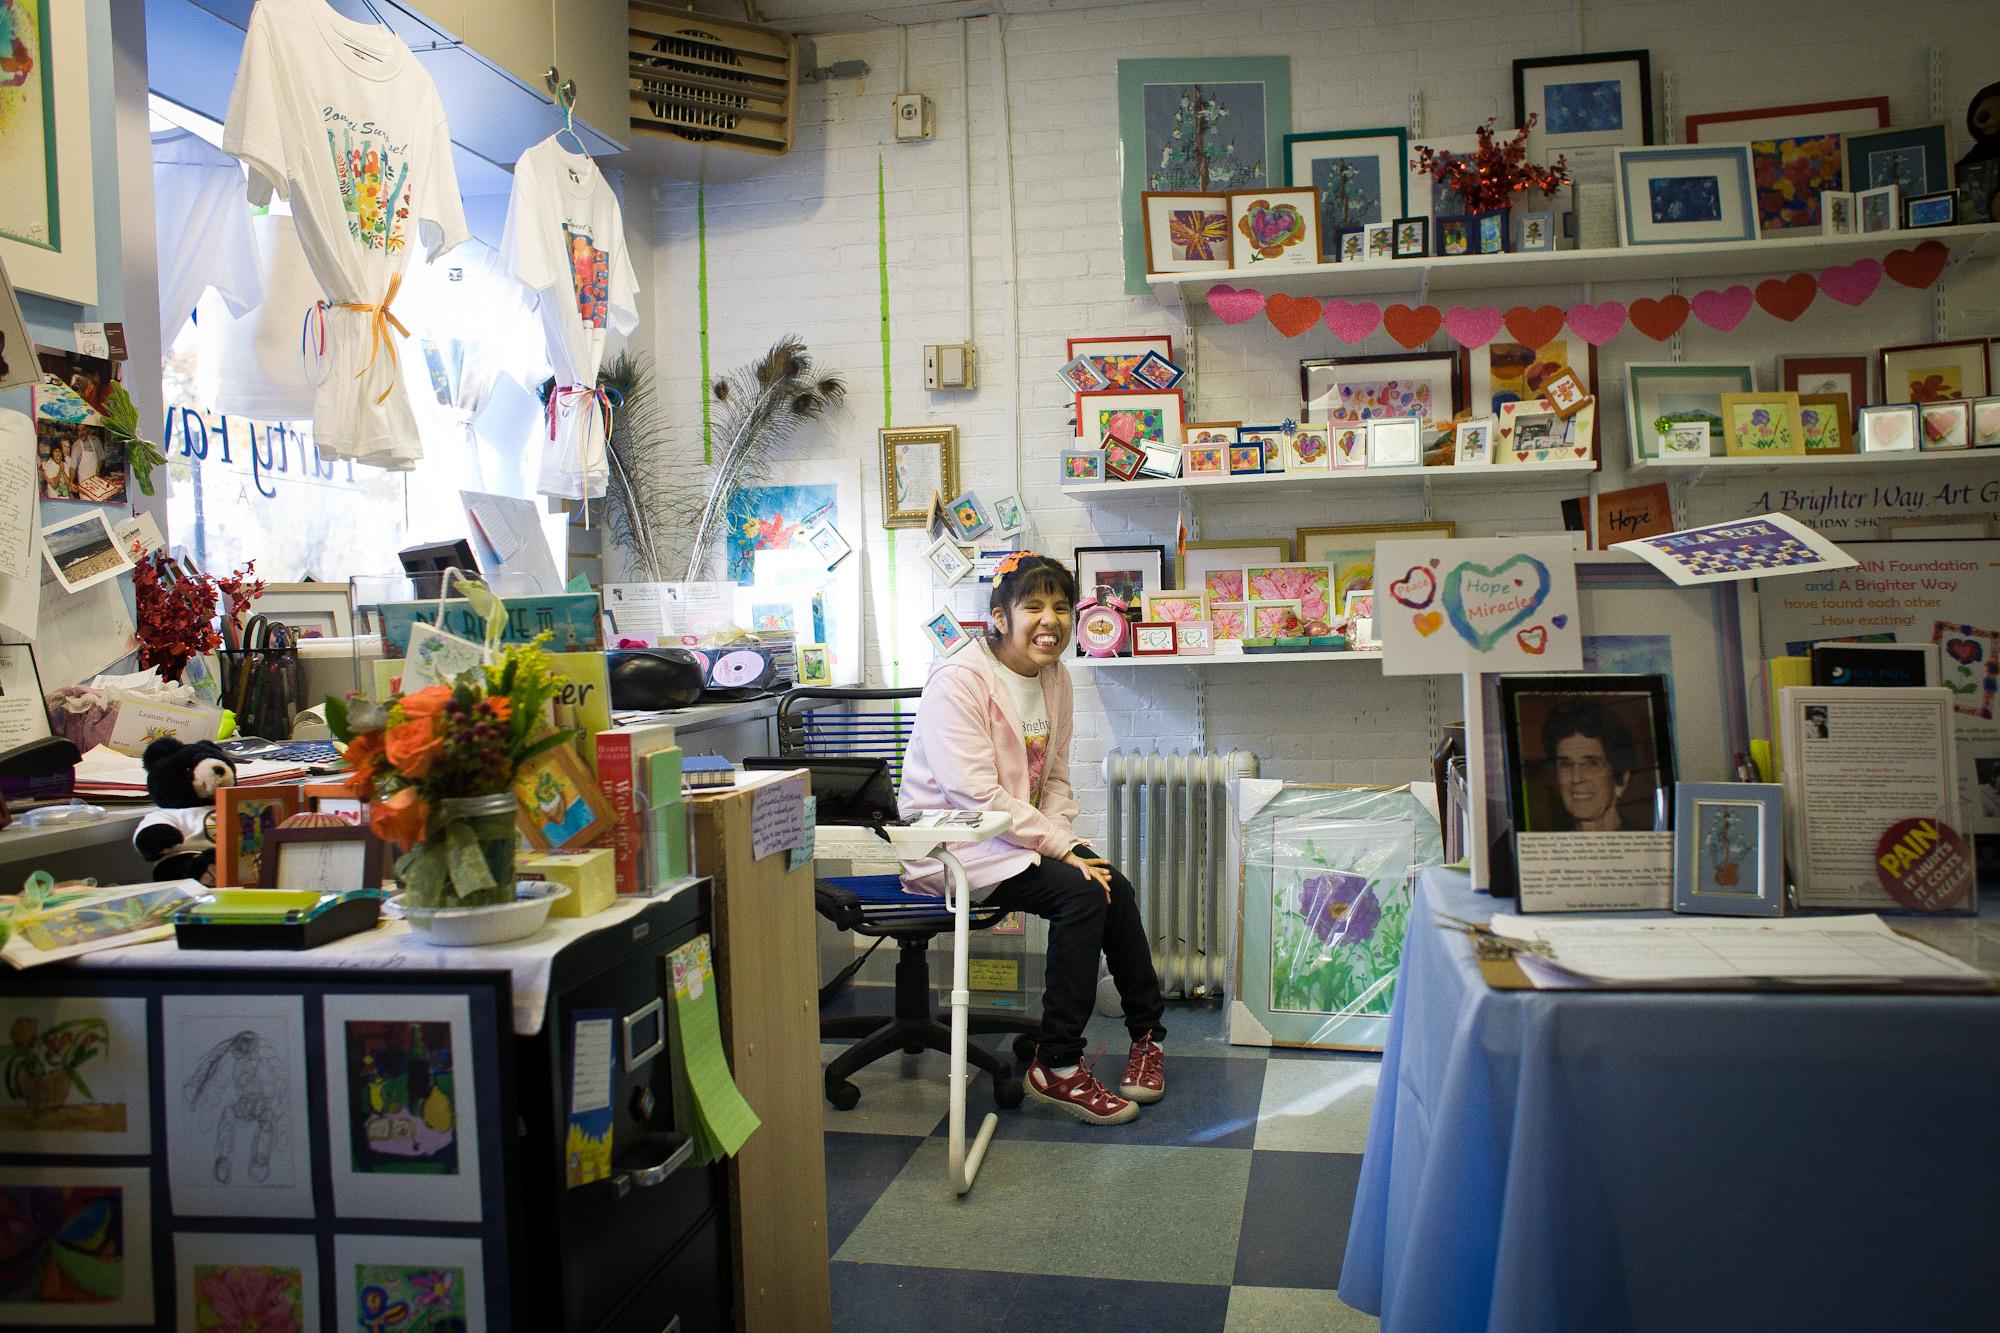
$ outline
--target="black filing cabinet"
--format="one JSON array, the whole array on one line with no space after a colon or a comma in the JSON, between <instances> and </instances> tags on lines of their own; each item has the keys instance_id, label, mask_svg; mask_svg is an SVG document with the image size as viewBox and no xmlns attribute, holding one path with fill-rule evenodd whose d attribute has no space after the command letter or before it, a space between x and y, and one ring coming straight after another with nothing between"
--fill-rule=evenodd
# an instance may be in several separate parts
<instances>
[{"instance_id":1,"label":"black filing cabinet","mask_svg":"<svg viewBox=\"0 0 2000 1333\"><path fill-rule=\"evenodd\" d=\"M675 1123L668 953L710 927L710 883L704 879L609 929L596 931L556 956L544 1026L537 1035L519 1039L523 1205L515 1250L520 1266L513 1285L517 1328L578 1333L724 1333L730 1305L726 1177L723 1166L695 1164L688 1136ZM613 1142L610 1177L570 1188L566 1155L573 1034L578 1015L590 1021L611 1017Z\"/></svg>"}]
</instances>

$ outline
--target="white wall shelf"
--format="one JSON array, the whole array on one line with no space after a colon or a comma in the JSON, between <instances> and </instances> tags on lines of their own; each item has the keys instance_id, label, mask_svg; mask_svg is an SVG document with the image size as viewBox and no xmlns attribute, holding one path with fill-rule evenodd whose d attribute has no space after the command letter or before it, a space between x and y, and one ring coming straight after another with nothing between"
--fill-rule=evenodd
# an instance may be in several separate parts
<instances>
[{"instance_id":1,"label":"white wall shelf","mask_svg":"<svg viewBox=\"0 0 2000 1333\"><path fill-rule=\"evenodd\" d=\"M1204 306L1206 290L1217 283L1302 296L1432 293L1502 287L1773 274L1842 264L1935 240L1951 248L1955 262L2000 231L2000 224L1974 224L1845 236L1811 235L1720 243L1646 246L1304 266L1273 271L1239 270L1148 276L1155 297L1167 307ZM1885 276L1884 286L1896 286Z\"/></svg>"},{"instance_id":2,"label":"white wall shelf","mask_svg":"<svg viewBox=\"0 0 2000 1333\"><path fill-rule=\"evenodd\" d=\"M1072 662L1095 669L1122 670L1134 668L1236 666L1306 662L1347 662L1370 660L1379 663L1383 657L1380 651L1315 651L1308 650L1274 653L1229 653L1209 655L1174 655L1118 658L1073 657Z\"/></svg>"},{"instance_id":3,"label":"white wall shelf","mask_svg":"<svg viewBox=\"0 0 2000 1333\"><path fill-rule=\"evenodd\" d=\"M1710 470L1757 474L1776 474L1801 468L1837 470L1889 466L1946 467L1984 462L2000 464L2000 448L1932 451L1890 451L1848 454L1816 454L1773 457L1737 456L1716 456L1686 460L1650 458L1633 461L1629 468L1634 474L1649 473L1695 478Z\"/></svg>"},{"instance_id":4,"label":"white wall shelf","mask_svg":"<svg viewBox=\"0 0 2000 1333\"><path fill-rule=\"evenodd\" d=\"M1401 483L1443 486L1458 489L1583 485L1599 466L1594 459L1529 465L1449 466L1340 469L1328 472L1273 473L1114 481L1063 486L1064 495L1087 502L1155 497L1165 494L1183 494L1193 499L1252 498L1284 492L1314 491L1323 493Z\"/></svg>"}]
</instances>

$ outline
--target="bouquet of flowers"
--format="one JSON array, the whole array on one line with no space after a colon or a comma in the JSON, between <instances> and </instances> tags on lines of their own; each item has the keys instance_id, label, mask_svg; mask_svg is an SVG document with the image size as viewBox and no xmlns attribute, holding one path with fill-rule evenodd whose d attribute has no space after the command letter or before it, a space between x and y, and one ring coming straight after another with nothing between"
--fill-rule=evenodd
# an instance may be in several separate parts
<instances>
[{"instance_id":1,"label":"bouquet of flowers","mask_svg":"<svg viewBox=\"0 0 2000 1333\"><path fill-rule=\"evenodd\" d=\"M530 644L500 648L489 665L461 674L453 683L434 685L375 704L356 696L328 702L328 721L353 767L352 791L370 800L371 826L378 835L406 849L394 868L410 905L430 908L476 906L514 900L515 800L511 788L518 770L530 760L573 739L574 733L550 728L544 714L564 686L542 646L550 637L546 632Z\"/></svg>"},{"instance_id":2,"label":"bouquet of flowers","mask_svg":"<svg viewBox=\"0 0 2000 1333\"><path fill-rule=\"evenodd\" d=\"M137 618L138 664L141 668L158 667L164 679L179 682L190 658L214 652L224 642L214 626L218 613L233 618L244 613L265 590L265 583L254 578L254 560L222 579L187 569L156 551L134 565L134 587Z\"/></svg>"}]
</instances>

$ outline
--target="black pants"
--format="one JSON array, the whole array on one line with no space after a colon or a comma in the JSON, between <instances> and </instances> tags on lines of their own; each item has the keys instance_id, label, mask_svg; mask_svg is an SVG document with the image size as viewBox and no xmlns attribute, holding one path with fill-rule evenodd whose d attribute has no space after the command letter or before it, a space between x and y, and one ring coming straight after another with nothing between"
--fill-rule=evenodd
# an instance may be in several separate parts
<instances>
[{"instance_id":1,"label":"black pants","mask_svg":"<svg viewBox=\"0 0 2000 1333\"><path fill-rule=\"evenodd\" d=\"M1094 1004L1100 954L1106 959L1123 1004L1126 1025L1134 1040L1153 1034L1165 1036L1161 990L1132 885L1118 870L1111 871L1111 896L1074 866L1048 858L995 887L980 904L1027 912L1050 921L1039 1057L1056 1069L1077 1063L1085 1048L1083 1034ZM1088 847L1078 847L1078 856L1096 857Z\"/></svg>"}]
</instances>

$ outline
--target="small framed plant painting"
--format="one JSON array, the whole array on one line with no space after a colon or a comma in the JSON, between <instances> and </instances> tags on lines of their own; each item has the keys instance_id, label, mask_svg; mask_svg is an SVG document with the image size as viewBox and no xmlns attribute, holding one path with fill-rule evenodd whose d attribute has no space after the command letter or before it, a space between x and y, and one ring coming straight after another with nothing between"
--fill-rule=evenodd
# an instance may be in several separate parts
<instances>
[{"instance_id":1,"label":"small framed plant painting","mask_svg":"<svg viewBox=\"0 0 2000 1333\"><path fill-rule=\"evenodd\" d=\"M1259 189L1228 191L1231 225L1231 269L1260 271L1310 266L1319 263L1318 204L1312 189Z\"/></svg>"},{"instance_id":2,"label":"small framed plant painting","mask_svg":"<svg viewBox=\"0 0 2000 1333\"><path fill-rule=\"evenodd\" d=\"M1806 453L1814 455L1850 454L1856 452L1852 430L1852 411L1846 393L1831 394L1803 394L1799 396L1802 437Z\"/></svg>"},{"instance_id":3,"label":"small framed plant painting","mask_svg":"<svg viewBox=\"0 0 2000 1333\"><path fill-rule=\"evenodd\" d=\"M1429 217L1409 217L1395 219L1394 245L1395 259L1426 258L1430 252L1430 242Z\"/></svg>"},{"instance_id":4,"label":"small framed plant painting","mask_svg":"<svg viewBox=\"0 0 2000 1333\"><path fill-rule=\"evenodd\" d=\"M937 611L923 623L924 633L939 657L949 656L965 646L971 639L950 609L946 608Z\"/></svg>"},{"instance_id":5,"label":"small framed plant painting","mask_svg":"<svg viewBox=\"0 0 2000 1333\"><path fill-rule=\"evenodd\" d=\"M989 531L992 526L991 519L975 492L967 491L948 501L946 508L947 516L960 539L969 542Z\"/></svg>"},{"instance_id":6,"label":"small framed plant painting","mask_svg":"<svg viewBox=\"0 0 2000 1333\"><path fill-rule=\"evenodd\" d=\"M1675 785L1674 858L1674 911L1678 913L1749 916L1781 916L1785 912L1780 784L1679 782Z\"/></svg>"},{"instance_id":7,"label":"small framed plant painting","mask_svg":"<svg viewBox=\"0 0 2000 1333\"><path fill-rule=\"evenodd\" d=\"M1329 471L1332 464L1328 426L1300 424L1284 441L1285 468L1286 472Z\"/></svg>"},{"instance_id":8,"label":"small framed plant painting","mask_svg":"<svg viewBox=\"0 0 2000 1333\"><path fill-rule=\"evenodd\" d=\"M798 685L809 687L830 687L832 683L830 660L826 645L815 643L803 643L798 646Z\"/></svg>"},{"instance_id":9,"label":"small framed plant painting","mask_svg":"<svg viewBox=\"0 0 2000 1333\"><path fill-rule=\"evenodd\" d=\"M1458 423L1455 428L1455 451L1454 462L1456 466L1483 466L1491 464L1495 423L1491 417Z\"/></svg>"},{"instance_id":10,"label":"small framed plant painting","mask_svg":"<svg viewBox=\"0 0 2000 1333\"><path fill-rule=\"evenodd\" d=\"M1142 621L1134 625L1133 644L1133 654L1138 657L1175 655L1177 636L1174 623Z\"/></svg>"},{"instance_id":11,"label":"small framed plant painting","mask_svg":"<svg viewBox=\"0 0 2000 1333\"><path fill-rule=\"evenodd\" d=\"M1228 449L1229 462L1228 472L1232 475L1260 474L1265 471L1264 449L1260 443L1253 442L1233 445Z\"/></svg>"},{"instance_id":12,"label":"small framed plant painting","mask_svg":"<svg viewBox=\"0 0 2000 1333\"><path fill-rule=\"evenodd\" d=\"M1918 434L1917 405L1905 403L1862 407L1859 427L1859 446L1862 453L1897 452L1912 451L1918 448Z\"/></svg>"},{"instance_id":13,"label":"small framed plant painting","mask_svg":"<svg viewBox=\"0 0 2000 1333\"><path fill-rule=\"evenodd\" d=\"M1205 618L1175 622L1176 650L1179 655L1211 655L1214 650L1214 636L1211 621Z\"/></svg>"},{"instance_id":14,"label":"small framed plant painting","mask_svg":"<svg viewBox=\"0 0 2000 1333\"><path fill-rule=\"evenodd\" d=\"M950 536L945 536L930 545L925 552L925 558L935 577L946 586L954 586L972 573L973 561L962 546Z\"/></svg>"},{"instance_id":15,"label":"small framed plant painting","mask_svg":"<svg viewBox=\"0 0 2000 1333\"><path fill-rule=\"evenodd\" d=\"M1856 234L1858 227L1855 192L1850 191L1827 190L1820 193L1820 214L1822 235L1832 236Z\"/></svg>"},{"instance_id":16,"label":"small framed plant painting","mask_svg":"<svg viewBox=\"0 0 2000 1333\"><path fill-rule=\"evenodd\" d=\"M1177 193L1145 190L1141 195L1144 216L1147 269L1150 274L1194 273L1227 270L1231 266L1232 236L1228 195L1221 193Z\"/></svg>"},{"instance_id":17,"label":"small framed plant painting","mask_svg":"<svg viewBox=\"0 0 2000 1333\"><path fill-rule=\"evenodd\" d=\"M1106 479L1104 453L1100 450L1066 450L1061 453L1061 483L1065 485L1099 483Z\"/></svg>"},{"instance_id":18,"label":"small framed plant painting","mask_svg":"<svg viewBox=\"0 0 2000 1333\"><path fill-rule=\"evenodd\" d=\"M558 745L520 766L511 785L517 804L517 827L530 845L539 850L554 850L573 845L585 845L617 822L617 816L571 744Z\"/></svg>"},{"instance_id":19,"label":"small framed plant painting","mask_svg":"<svg viewBox=\"0 0 2000 1333\"><path fill-rule=\"evenodd\" d=\"M1483 256L1503 254L1508 251L1509 229L1508 210L1503 208L1473 214L1476 231L1478 253Z\"/></svg>"},{"instance_id":20,"label":"small framed plant painting","mask_svg":"<svg viewBox=\"0 0 2000 1333\"><path fill-rule=\"evenodd\" d=\"M1948 451L1972 448L1971 429L1971 402L1961 399L1919 404L1920 448L1927 451Z\"/></svg>"},{"instance_id":21,"label":"small framed plant painting","mask_svg":"<svg viewBox=\"0 0 2000 1333\"><path fill-rule=\"evenodd\" d=\"M1228 446L1208 445L1190 445L1183 449L1183 470L1186 476L1206 476L1227 475L1229 471L1228 458Z\"/></svg>"},{"instance_id":22,"label":"small framed plant painting","mask_svg":"<svg viewBox=\"0 0 2000 1333\"><path fill-rule=\"evenodd\" d=\"M1364 228L1366 257L1367 262L1387 261L1395 259L1395 226L1390 221L1371 225Z\"/></svg>"},{"instance_id":23,"label":"small framed plant painting","mask_svg":"<svg viewBox=\"0 0 2000 1333\"><path fill-rule=\"evenodd\" d=\"M1523 252L1535 252L1552 251L1555 247L1555 216L1553 212L1531 212L1523 215L1520 225L1520 235L1518 249Z\"/></svg>"},{"instance_id":24,"label":"small framed plant painting","mask_svg":"<svg viewBox=\"0 0 2000 1333\"><path fill-rule=\"evenodd\" d=\"M1342 229L1337 236L1337 263L1361 263L1367 259L1366 242L1366 229L1361 227Z\"/></svg>"},{"instance_id":25,"label":"small framed plant painting","mask_svg":"<svg viewBox=\"0 0 2000 1333\"><path fill-rule=\"evenodd\" d=\"M1724 394L1721 399L1724 427L1725 454L1729 457L1803 455L1805 451L1798 395L1781 391L1744 394Z\"/></svg>"},{"instance_id":26,"label":"small framed plant painting","mask_svg":"<svg viewBox=\"0 0 2000 1333\"><path fill-rule=\"evenodd\" d=\"M1886 403L1914 403L1986 396L1989 392L1988 359L1989 340L1981 337L1925 344L1892 346L1879 349L1881 397Z\"/></svg>"},{"instance_id":27,"label":"small framed plant painting","mask_svg":"<svg viewBox=\"0 0 2000 1333\"><path fill-rule=\"evenodd\" d=\"M1474 253L1472 218L1465 216L1438 217L1434 222L1436 233L1436 253L1442 257L1458 257Z\"/></svg>"},{"instance_id":28,"label":"small framed plant painting","mask_svg":"<svg viewBox=\"0 0 2000 1333\"><path fill-rule=\"evenodd\" d=\"M1869 234L1899 229L1901 220L1900 189L1893 183L1876 188L1856 191L1856 214L1859 234Z\"/></svg>"},{"instance_id":29,"label":"small framed plant painting","mask_svg":"<svg viewBox=\"0 0 2000 1333\"><path fill-rule=\"evenodd\" d=\"M1941 121L1910 126L1879 128L1845 135L1846 184L1857 191L1896 186L1902 199L1950 191L1952 184L1947 128Z\"/></svg>"}]
</instances>

